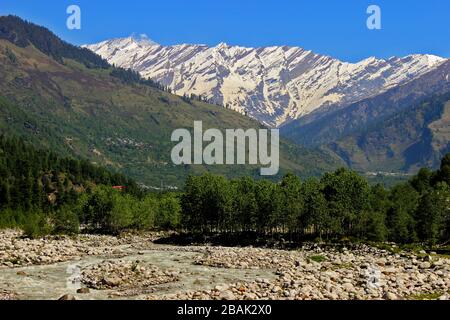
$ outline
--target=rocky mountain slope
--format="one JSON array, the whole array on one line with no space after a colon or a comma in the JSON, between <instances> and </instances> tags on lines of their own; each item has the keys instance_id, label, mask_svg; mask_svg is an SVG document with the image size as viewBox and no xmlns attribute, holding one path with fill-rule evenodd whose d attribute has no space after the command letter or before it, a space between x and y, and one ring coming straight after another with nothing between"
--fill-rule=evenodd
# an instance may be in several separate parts
<instances>
[{"instance_id":1,"label":"rocky mountain slope","mask_svg":"<svg viewBox=\"0 0 450 320\"><path fill-rule=\"evenodd\" d=\"M411 81L402 85L397 86L378 95L362 100L350 105L346 108L324 112L317 112L304 117L288 124L281 129L283 135L296 142L303 145L319 145L326 144L341 138L341 137L366 128L372 123L398 112L407 109L421 101L436 95L444 94L450 91L450 61L447 61L438 67Z\"/></svg>"},{"instance_id":2,"label":"rocky mountain slope","mask_svg":"<svg viewBox=\"0 0 450 320\"><path fill-rule=\"evenodd\" d=\"M312 146L324 146L334 151L352 168L364 171L392 171L415 172L417 168L425 166L430 167L438 167L440 158L450 150L450 143L447 100L450 100L450 60L429 72L407 83L391 89L379 95L360 101L340 110L319 114L312 114L289 124L282 128L283 135L300 144Z\"/></svg>"},{"instance_id":3,"label":"rocky mountain slope","mask_svg":"<svg viewBox=\"0 0 450 320\"><path fill-rule=\"evenodd\" d=\"M148 40L131 37L111 40L85 46L113 64L138 71L143 77L150 78L170 88L178 95L193 94L204 97L215 103L223 105L248 115L262 123L271 126L281 126L293 120L308 114L320 108L328 107L332 109L340 108L385 91L390 88L403 84L439 66L445 59L431 55L412 55L402 58L393 57L387 60L377 59L372 57L357 63L348 63L296 47L279 47L249 48L229 45L222 43L214 47L186 44L170 46L162 46Z\"/></svg>"},{"instance_id":4,"label":"rocky mountain slope","mask_svg":"<svg viewBox=\"0 0 450 320\"><path fill-rule=\"evenodd\" d=\"M450 92L444 95L428 98L415 105L372 123L367 129L347 135L334 142L327 144L329 148L346 161L349 166L357 170L370 170L378 172L407 172L414 173L422 167L437 168L442 157L450 151Z\"/></svg>"}]
</instances>

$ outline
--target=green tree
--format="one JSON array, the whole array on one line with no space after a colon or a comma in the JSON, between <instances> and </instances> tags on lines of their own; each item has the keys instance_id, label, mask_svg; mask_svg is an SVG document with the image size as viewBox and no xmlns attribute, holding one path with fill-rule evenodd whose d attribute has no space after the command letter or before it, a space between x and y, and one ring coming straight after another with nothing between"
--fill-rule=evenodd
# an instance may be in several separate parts
<instances>
[{"instance_id":1,"label":"green tree","mask_svg":"<svg viewBox=\"0 0 450 320\"><path fill-rule=\"evenodd\" d=\"M281 193L278 187L275 183L265 180L261 180L256 183L255 192L255 199L258 206L256 224L258 233L272 233L276 228L278 226L277 223L280 219L282 205L282 198Z\"/></svg>"},{"instance_id":2,"label":"green tree","mask_svg":"<svg viewBox=\"0 0 450 320\"><path fill-rule=\"evenodd\" d=\"M75 234L79 233L79 229L80 225L78 216L75 211L68 207L62 207L56 212L55 216L53 229L53 233L60 234Z\"/></svg>"},{"instance_id":3,"label":"green tree","mask_svg":"<svg viewBox=\"0 0 450 320\"><path fill-rule=\"evenodd\" d=\"M292 174L287 174L282 180L280 184L280 191L282 199L282 208L280 212L280 218L279 222L283 228L283 230L287 230L292 236L292 233L297 232L303 231L304 226L302 220L302 216L304 208L304 202L302 190L302 184L300 179L296 176Z\"/></svg>"},{"instance_id":4,"label":"green tree","mask_svg":"<svg viewBox=\"0 0 450 320\"><path fill-rule=\"evenodd\" d=\"M388 231L386 225L386 219L387 213L391 206L391 203L389 197L389 193L381 184L377 184L371 188L370 196L369 200L370 204L370 210L366 214L365 218L361 220L362 225L360 227L361 235L365 238L374 241L385 241L388 235Z\"/></svg>"},{"instance_id":5,"label":"green tree","mask_svg":"<svg viewBox=\"0 0 450 320\"><path fill-rule=\"evenodd\" d=\"M303 188L304 190L304 201L305 205L304 210L304 228L309 229L310 233L317 235L321 238L325 235L327 238L333 229L332 223L333 223L325 196L322 191L323 187L321 183L316 178L312 178L305 181Z\"/></svg>"},{"instance_id":6,"label":"green tree","mask_svg":"<svg viewBox=\"0 0 450 320\"><path fill-rule=\"evenodd\" d=\"M418 235L421 240L426 241L432 245L436 244L439 241L444 241L448 240L447 226L450 216L450 189L446 183L439 183L435 190L427 192L422 195L416 213L416 218Z\"/></svg>"},{"instance_id":7,"label":"green tree","mask_svg":"<svg viewBox=\"0 0 450 320\"><path fill-rule=\"evenodd\" d=\"M322 177L321 182L323 186L323 192L328 203L333 227L332 233L339 235L354 235L356 230L355 226L357 225L359 220L369 207L369 199L370 189L367 181L355 172L342 168L333 173L327 173Z\"/></svg>"},{"instance_id":8,"label":"green tree","mask_svg":"<svg viewBox=\"0 0 450 320\"><path fill-rule=\"evenodd\" d=\"M256 224L258 220L257 213L258 215L258 203L257 205L255 190L256 192L256 185L253 179L249 177L244 177L234 182L235 188L236 188L233 207L235 218L238 224L238 229L241 231L256 231Z\"/></svg>"},{"instance_id":9,"label":"green tree","mask_svg":"<svg viewBox=\"0 0 450 320\"><path fill-rule=\"evenodd\" d=\"M169 194L165 194L159 199L155 222L156 226L159 228L167 230L175 230L179 227L180 223L181 215L181 209L179 201L173 194L167 193Z\"/></svg>"},{"instance_id":10,"label":"green tree","mask_svg":"<svg viewBox=\"0 0 450 320\"><path fill-rule=\"evenodd\" d=\"M390 195L391 206L388 212L387 219L387 223L389 231L389 239L393 241L403 243L408 242L412 242L416 240L415 223L413 216L417 208L419 199L419 195L415 189L408 183L403 183L392 188Z\"/></svg>"}]
</instances>

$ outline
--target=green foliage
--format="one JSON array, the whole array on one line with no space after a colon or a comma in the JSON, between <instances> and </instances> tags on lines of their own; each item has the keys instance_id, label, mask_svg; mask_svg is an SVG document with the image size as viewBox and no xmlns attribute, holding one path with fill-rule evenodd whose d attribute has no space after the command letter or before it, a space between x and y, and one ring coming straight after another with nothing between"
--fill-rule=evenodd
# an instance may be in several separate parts
<instances>
[{"instance_id":1,"label":"green foliage","mask_svg":"<svg viewBox=\"0 0 450 320\"><path fill-rule=\"evenodd\" d=\"M157 210L155 220L155 226L161 229L168 230L175 230L180 227L181 217L181 208L179 200L177 196L171 193L167 193L160 197L157 206Z\"/></svg>"},{"instance_id":2,"label":"green foliage","mask_svg":"<svg viewBox=\"0 0 450 320\"><path fill-rule=\"evenodd\" d=\"M132 222L131 201L128 197L121 196L120 191L110 188L101 186L96 188L84 199L85 201L81 206L82 223L92 226L93 229L97 230L97 229L107 233L116 233L130 227Z\"/></svg>"},{"instance_id":3,"label":"green foliage","mask_svg":"<svg viewBox=\"0 0 450 320\"><path fill-rule=\"evenodd\" d=\"M304 206L302 186L301 180L296 176L292 174L287 174L282 180L280 184L280 196L282 201L280 215L278 222L282 225L284 230L288 230L290 234L299 230L303 227L301 224L303 216L304 210Z\"/></svg>"},{"instance_id":4,"label":"green foliage","mask_svg":"<svg viewBox=\"0 0 450 320\"><path fill-rule=\"evenodd\" d=\"M51 234L52 230L51 221L51 217L47 214L40 211L35 211L27 214L26 221L22 227L24 232L25 236L33 239L45 236Z\"/></svg>"},{"instance_id":5,"label":"green foliage","mask_svg":"<svg viewBox=\"0 0 450 320\"><path fill-rule=\"evenodd\" d=\"M255 181L250 178L231 180L209 174L196 177L192 176L187 179L185 190L181 198L181 206L182 210L181 225L184 230L195 233L230 233L253 232L264 236L276 234L289 235L290 239L315 238L341 239L349 237L355 239L374 241L392 241L400 243L411 243L418 240L432 244L448 241L450 233L450 190L445 180L432 184L440 174L422 170L410 182L399 184L387 191L382 185L369 186L366 180L354 172L346 169L340 169L332 173L327 173L319 180L312 178L302 183L295 175L286 175L279 184L269 181Z\"/></svg>"},{"instance_id":6,"label":"green foliage","mask_svg":"<svg viewBox=\"0 0 450 320\"><path fill-rule=\"evenodd\" d=\"M257 182L248 177L229 181L221 177L208 174L200 177L191 177L187 180L185 190L182 199L182 226L192 232L256 232L265 234L269 233L285 233L299 236L312 233L336 236L343 233L352 234L356 232L356 220L364 214L369 208L368 197L370 193L367 182L354 173L343 170L339 170L333 174L326 175L320 182L316 180L309 180L303 184L298 177L291 174L286 175L279 184L268 181Z\"/></svg>"},{"instance_id":7,"label":"green foliage","mask_svg":"<svg viewBox=\"0 0 450 320\"><path fill-rule=\"evenodd\" d=\"M448 239L450 236L448 227L450 218L450 209L449 205L450 193L450 189L446 183L439 183L435 189L422 195L417 209L416 216L418 235L421 240L429 242L432 245L436 244L440 239Z\"/></svg>"},{"instance_id":8,"label":"green foliage","mask_svg":"<svg viewBox=\"0 0 450 320\"><path fill-rule=\"evenodd\" d=\"M329 214L331 217L332 232L338 234L355 235L357 222L361 220L362 215L366 212L369 207L369 199L370 189L367 181L355 172L345 169L340 169L333 173L328 173L323 176L321 180L323 187L323 193L328 204Z\"/></svg>"},{"instance_id":9,"label":"green foliage","mask_svg":"<svg viewBox=\"0 0 450 320\"><path fill-rule=\"evenodd\" d=\"M77 207L79 216L83 225L87 226L91 230L111 234L117 234L126 230L151 230L155 229L174 230L179 227L181 207L177 195L172 193L165 193L161 195L155 194L149 194L141 198L104 186L99 186L81 198Z\"/></svg>"},{"instance_id":10,"label":"green foliage","mask_svg":"<svg viewBox=\"0 0 450 320\"><path fill-rule=\"evenodd\" d=\"M85 160L59 157L55 153L44 150L39 150L19 138L0 135L0 210L9 208L27 211L33 208L49 211L67 204L74 204L79 193L90 186L99 184L106 185L118 185L125 186L128 193L139 194L136 183L122 175L110 172L103 168L96 166Z\"/></svg>"},{"instance_id":11,"label":"green foliage","mask_svg":"<svg viewBox=\"0 0 450 320\"><path fill-rule=\"evenodd\" d=\"M326 261L326 257L325 257L321 255L315 255L313 256L309 256L308 259L315 262L320 263Z\"/></svg>"},{"instance_id":12,"label":"green foliage","mask_svg":"<svg viewBox=\"0 0 450 320\"><path fill-rule=\"evenodd\" d=\"M366 212L364 219L361 220L360 224L361 224L360 228L365 231L367 239L374 241L385 241L388 236L388 230L386 224L386 216L391 204L389 197L389 192L381 185L379 184L372 187L370 192L369 201L370 211Z\"/></svg>"},{"instance_id":13,"label":"green foliage","mask_svg":"<svg viewBox=\"0 0 450 320\"><path fill-rule=\"evenodd\" d=\"M158 205L158 199L152 195L148 195L139 201L134 201L132 204L132 223L131 227L136 230L150 230L155 227L156 223L155 221L157 213Z\"/></svg>"},{"instance_id":14,"label":"green foliage","mask_svg":"<svg viewBox=\"0 0 450 320\"><path fill-rule=\"evenodd\" d=\"M130 69L126 69L117 67L113 67L111 72L110 73L111 76L119 79L125 84L140 84L145 85L162 90L167 90L168 92L168 89L156 82L150 79L143 79L139 73Z\"/></svg>"},{"instance_id":15,"label":"green foliage","mask_svg":"<svg viewBox=\"0 0 450 320\"><path fill-rule=\"evenodd\" d=\"M60 157L53 153L45 150L39 150L19 138L0 135L0 228L23 227L27 236L36 237L52 233L72 234L79 232L79 220L77 210L78 200L85 190L102 184L104 189L112 190L111 185L121 185L126 187L126 200L135 203L130 199L131 194L140 195L137 185L131 180L120 174L112 173L101 167L96 166L87 161ZM91 212L91 216L97 216L96 212Z\"/></svg>"},{"instance_id":16,"label":"green foliage","mask_svg":"<svg viewBox=\"0 0 450 320\"><path fill-rule=\"evenodd\" d=\"M415 223L413 216L417 208L419 199L419 195L410 184L401 184L394 187L391 191L390 197L391 205L388 211L387 220L389 231L389 238L396 242L411 242L416 240Z\"/></svg>"},{"instance_id":17,"label":"green foliage","mask_svg":"<svg viewBox=\"0 0 450 320\"><path fill-rule=\"evenodd\" d=\"M209 232L213 231L217 228L233 228L234 221L232 216L235 211L236 203L233 203L233 199L236 201L245 201L245 199L235 199L232 195L231 183L222 177L207 174L199 177L191 176L186 180L185 192L182 197L181 204L183 213L182 220L183 226L191 231L202 232Z\"/></svg>"},{"instance_id":18,"label":"green foliage","mask_svg":"<svg viewBox=\"0 0 450 320\"><path fill-rule=\"evenodd\" d=\"M75 211L69 207L62 207L56 212L53 224L53 234L68 234L70 235L79 233L80 229L79 218Z\"/></svg>"},{"instance_id":19,"label":"green foliage","mask_svg":"<svg viewBox=\"0 0 450 320\"><path fill-rule=\"evenodd\" d=\"M17 62L17 58L15 54L8 48L5 49L5 54L9 60L12 64L16 64Z\"/></svg>"}]
</instances>

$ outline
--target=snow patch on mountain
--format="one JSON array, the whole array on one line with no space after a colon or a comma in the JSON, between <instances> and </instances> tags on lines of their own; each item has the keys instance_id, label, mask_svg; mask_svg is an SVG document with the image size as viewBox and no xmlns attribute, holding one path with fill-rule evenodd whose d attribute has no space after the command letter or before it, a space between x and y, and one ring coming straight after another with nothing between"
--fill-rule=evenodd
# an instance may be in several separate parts
<instances>
[{"instance_id":1,"label":"snow patch on mountain","mask_svg":"<svg viewBox=\"0 0 450 320\"><path fill-rule=\"evenodd\" d=\"M136 70L144 77L153 79L170 88L178 95L193 94L204 97L250 116L269 126L280 126L291 120L304 116L323 106L342 107L365 98L375 95L422 75L443 63L446 59L431 55L411 55L403 58L395 57L385 60L372 57L356 63L347 63L327 56L316 54L298 47L278 46L259 48L231 46L223 42L214 47L186 44L167 46L160 45L145 37L138 39L133 37L110 40L91 45L85 46L117 66Z\"/></svg>"}]
</instances>

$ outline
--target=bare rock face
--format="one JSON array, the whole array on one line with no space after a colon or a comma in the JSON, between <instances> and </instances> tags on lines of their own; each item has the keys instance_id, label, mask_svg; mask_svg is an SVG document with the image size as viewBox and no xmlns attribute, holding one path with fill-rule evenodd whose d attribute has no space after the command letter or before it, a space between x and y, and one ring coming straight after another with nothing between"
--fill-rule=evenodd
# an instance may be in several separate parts
<instances>
[{"instance_id":1,"label":"bare rock face","mask_svg":"<svg viewBox=\"0 0 450 320\"><path fill-rule=\"evenodd\" d=\"M65 295L64 295L57 300L64 301L72 301L77 300L73 295L67 294Z\"/></svg>"}]
</instances>

